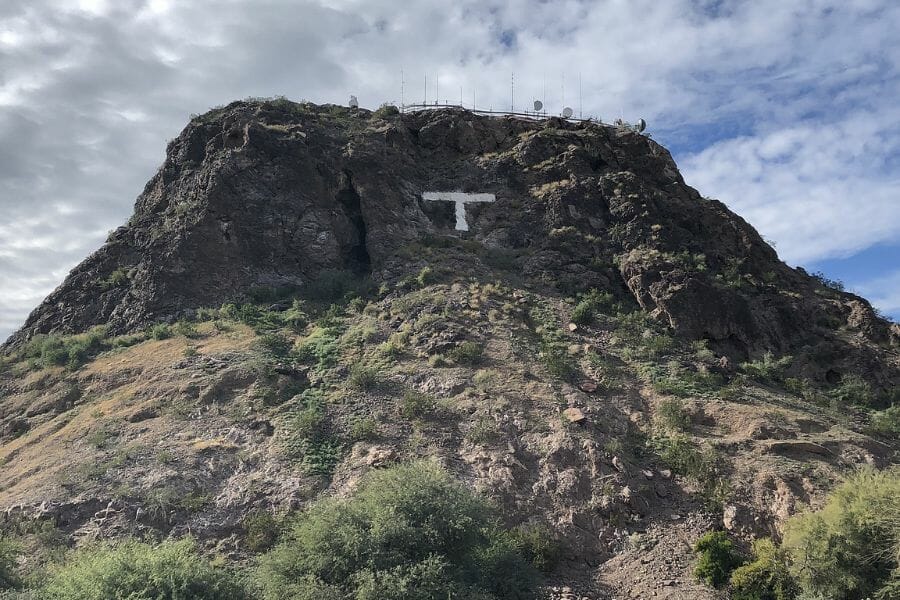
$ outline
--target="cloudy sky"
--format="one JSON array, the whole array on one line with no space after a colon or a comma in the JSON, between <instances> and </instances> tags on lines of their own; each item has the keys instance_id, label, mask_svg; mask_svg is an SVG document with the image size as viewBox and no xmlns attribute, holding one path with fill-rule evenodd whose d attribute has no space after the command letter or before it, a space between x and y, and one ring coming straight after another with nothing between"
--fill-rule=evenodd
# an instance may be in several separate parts
<instances>
[{"instance_id":1,"label":"cloudy sky","mask_svg":"<svg viewBox=\"0 0 900 600\"><path fill-rule=\"evenodd\" d=\"M900 314L900 2L893 0L574 0L334 1L244 0L1 0L0 5L0 305L0 340L21 324L29 310L131 213L134 199L163 160L166 141L176 136L192 114L244 97L284 95L292 99L343 103L352 92L366 108L401 100L401 70L406 101L424 99L427 72L428 97L502 109L510 105L510 75L515 74L515 103L520 109L537 97L557 112L566 103L585 116L647 118L651 135L671 149L688 182L705 195L719 198L755 225L786 261L842 280L896 319Z\"/></svg>"}]
</instances>

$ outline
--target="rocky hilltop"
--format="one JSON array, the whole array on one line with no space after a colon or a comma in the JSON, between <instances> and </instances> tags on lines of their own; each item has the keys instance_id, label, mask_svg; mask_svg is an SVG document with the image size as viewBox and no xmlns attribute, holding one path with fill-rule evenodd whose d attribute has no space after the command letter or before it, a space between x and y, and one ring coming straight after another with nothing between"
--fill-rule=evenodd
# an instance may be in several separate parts
<instances>
[{"instance_id":1,"label":"rocky hilltop","mask_svg":"<svg viewBox=\"0 0 900 600\"><path fill-rule=\"evenodd\" d=\"M618 593L677 598L714 597L690 576L689 546L703 530L722 525L738 536L779 535L781 523L803 503L816 503L841 473L859 464L889 465L897 459L897 438L872 429L872 414L891 405L900 376L900 328L878 316L867 301L784 263L747 221L685 184L669 152L644 134L598 123L487 117L449 108L401 114L390 107L369 111L275 100L236 102L195 118L167 148L167 159L136 201L134 216L68 276L7 342L0 382L0 499L8 523L51 519L69 542L127 535L192 533L237 561L254 553L245 536L247 515L282 514L325 494L348 494L361 472L422 455L438 457L451 471L498 502L510 524L542 523L560 540L565 558L547 580L595 599ZM493 195L494 201L464 204L461 224L453 201L425 199L434 191Z\"/></svg>"}]
</instances>

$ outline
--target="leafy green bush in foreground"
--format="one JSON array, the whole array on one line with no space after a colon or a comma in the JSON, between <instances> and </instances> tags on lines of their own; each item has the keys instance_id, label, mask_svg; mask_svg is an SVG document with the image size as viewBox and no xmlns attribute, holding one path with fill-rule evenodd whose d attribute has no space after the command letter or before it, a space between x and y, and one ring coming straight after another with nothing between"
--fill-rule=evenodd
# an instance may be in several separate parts
<instances>
[{"instance_id":1,"label":"leafy green bush in foreground","mask_svg":"<svg viewBox=\"0 0 900 600\"><path fill-rule=\"evenodd\" d=\"M214 567L197 553L194 542L188 539L174 542L164 542L157 547L132 541L111 545L86 548L76 551L64 565L51 573L39 596L43 600L105 600L116 599L139 600L244 600L249 598L237 580L226 570Z\"/></svg>"},{"instance_id":2,"label":"leafy green bush in foreground","mask_svg":"<svg viewBox=\"0 0 900 600\"><path fill-rule=\"evenodd\" d=\"M882 471L865 469L852 476L834 490L821 510L798 515L787 521L783 545L792 562L791 569L803 590L826 597L845 600L860 600L870 597L880 600L893 600L900 597L900 468Z\"/></svg>"},{"instance_id":3,"label":"leafy green bush in foreground","mask_svg":"<svg viewBox=\"0 0 900 600\"><path fill-rule=\"evenodd\" d=\"M498 525L495 509L433 464L420 462L371 473L353 497L341 500L329 499L318 502L296 520L279 545L262 558L258 578L264 600L324 599L393 600L445 600L449 597L488 600L533 599L537 578L535 569L526 562L515 539Z\"/></svg>"}]
</instances>

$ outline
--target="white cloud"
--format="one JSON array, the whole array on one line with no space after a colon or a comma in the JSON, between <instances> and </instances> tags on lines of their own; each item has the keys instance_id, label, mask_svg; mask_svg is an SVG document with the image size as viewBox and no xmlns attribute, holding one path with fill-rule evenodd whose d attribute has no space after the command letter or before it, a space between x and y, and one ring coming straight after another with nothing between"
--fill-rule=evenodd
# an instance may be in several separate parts
<instances>
[{"instance_id":1,"label":"white cloud","mask_svg":"<svg viewBox=\"0 0 900 600\"><path fill-rule=\"evenodd\" d=\"M887 314L900 315L900 270L894 270L886 275L875 279L858 284L852 286L853 290L860 295L870 300L874 306Z\"/></svg>"},{"instance_id":2,"label":"white cloud","mask_svg":"<svg viewBox=\"0 0 900 600\"><path fill-rule=\"evenodd\" d=\"M176 136L191 114L241 97L283 94L296 99L343 102L354 92L366 107L400 99L400 70L406 75L406 99L422 98L424 74L429 73L431 100L439 76L442 99L470 101L475 91L481 106L506 107L509 103L509 74L515 71L518 106L542 96L551 110L561 110L565 75L565 102L578 109L578 80L581 73L584 113L608 117L647 118L658 141L697 152L679 155L690 183L730 204L777 242L783 255L794 262L840 254L897 236L898 215L892 190L900 125L895 99L900 95L900 4L886 0L763 0L748 2L537 0L420 1L399 5L393 0L191 0L4 0L0 9L0 203L8 224L0 233L0 271L0 338L10 331L71 266L102 243L104 232L126 220L135 196L163 158L165 140Z\"/></svg>"}]
</instances>

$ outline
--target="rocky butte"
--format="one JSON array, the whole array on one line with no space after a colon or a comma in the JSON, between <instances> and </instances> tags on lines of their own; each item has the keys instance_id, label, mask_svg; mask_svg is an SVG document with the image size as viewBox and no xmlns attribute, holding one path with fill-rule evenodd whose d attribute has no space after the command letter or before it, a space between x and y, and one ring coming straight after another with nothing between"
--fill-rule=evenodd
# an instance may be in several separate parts
<instances>
[{"instance_id":1,"label":"rocky butte","mask_svg":"<svg viewBox=\"0 0 900 600\"><path fill-rule=\"evenodd\" d=\"M194 118L167 149L167 159L137 199L133 216L72 272L6 343L0 378L0 500L7 524L52 520L66 544L131 535L195 535L204 547L241 562L258 550L247 538L248 515L283 514L327 495L347 496L366 471L423 456L434 457L458 478L496 502L509 526L543 526L559 544L562 556L545 581L558 597L720 597L693 578L691 544L705 531L722 526L738 539L779 535L785 519L805 504L820 502L840 474L859 465L887 466L897 461L898 439L870 428L870 414L891 405L900 375L900 328L880 317L867 301L784 263L747 221L685 184L669 152L644 134L596 123L485 117L452 108L401 114L390 106L374 111L273 100L236 102Z\"/></svg>"}]
</instances>

